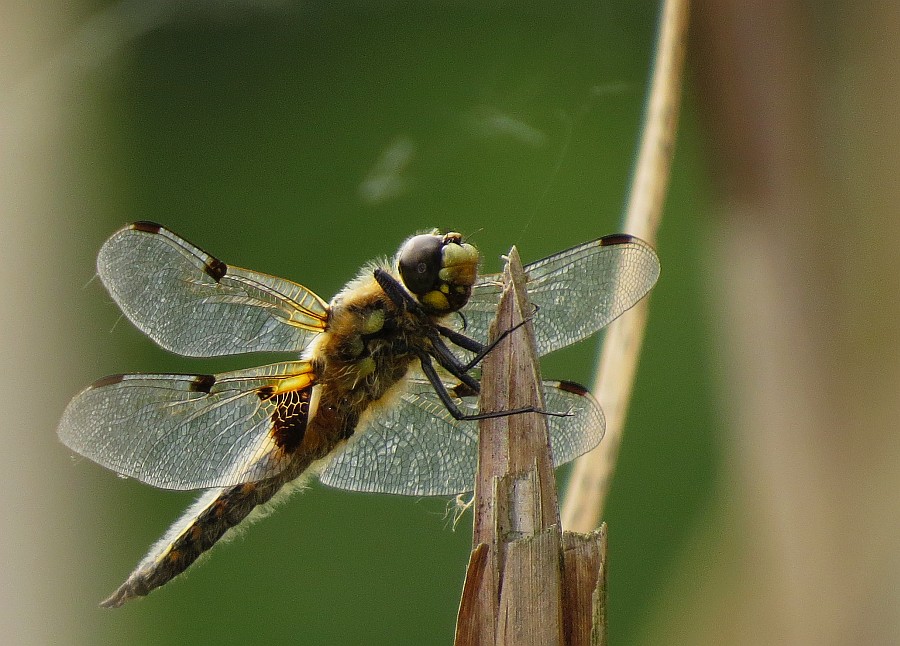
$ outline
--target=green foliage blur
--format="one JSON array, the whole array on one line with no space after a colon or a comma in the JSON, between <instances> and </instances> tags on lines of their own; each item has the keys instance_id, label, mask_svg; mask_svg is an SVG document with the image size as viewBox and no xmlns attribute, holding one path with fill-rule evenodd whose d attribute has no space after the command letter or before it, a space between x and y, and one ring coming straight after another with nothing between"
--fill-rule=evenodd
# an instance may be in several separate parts
<instances>
[{"instance_id":1,"label":"green foliage blur","mask_svg":"<svg viewBox=\"0 0 900 646\"><path fill-rule=\"evenodd\" d=\"M79 159L90 204L91 236L75 241L74 272L87 283L99 244L124 222L142 219L157 220L225 261L296 280L328 299L370 258L392 254L407 235L434 227L461 231L483 251L487 271L500 270L500 255L516 244L525 262L618 230L635 151L656 22L657 3L575 1L562 3L430 2L282 3L159 4L159 14L113 51L103 52L84 78L91 97L71 144ZM179 579L121 611L99 612L95 604L118 585L193 496L150 489L84 462L78 467L75 499L92 499L93 544L84 557L81 591L71 602L83 616L84 644L450 644L470 545L471 514L453 530L446 500L352 494L313 485ZM702 197L689 108L684 117L667 212L658 246L664 273L652 297L650 325L612 495L605 516L610 528L610 639L617 645L636 643L660 600L687 537L703 519L717 465L705 331L698 323L705 305L696 258L703 240L695 214ZM104 374L129 371L208 372L253 365L256 357L198 361L167 355L123 321L97 281L78 295L83 312L77 341L100 346L83 367L85 383ZM544 377L589 381L598 344L593 340L546 358ZM139 4L112 5L123 23Z\"/></svg>"}]
</instances>

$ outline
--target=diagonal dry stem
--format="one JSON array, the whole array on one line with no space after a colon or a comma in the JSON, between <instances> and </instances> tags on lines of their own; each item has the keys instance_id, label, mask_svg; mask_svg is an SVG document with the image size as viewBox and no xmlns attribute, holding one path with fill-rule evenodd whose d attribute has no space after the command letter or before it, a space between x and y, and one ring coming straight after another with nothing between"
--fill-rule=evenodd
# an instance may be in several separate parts
<instances>
[{"instance_id":1,"label":"diagonal dry stem","mask_svg":"<svg viewBox=\"0 0 900 646\"><path fill-rule=\"evenodd\" d=\"M658 35L657 50L639 154L631 187L623 232L637 236L653 244L660 223L673 154L680 99L688 20L688 0L666 0L663 7ZM595 395L606 413L607 427L604 441L593 451L580 458L576 463L565 496L561 514L563 526L572 531L589 532L599 525L604 501L614 469L646 323L647 298L609 326L595 379Z\"/></svg>"}]
</instances>

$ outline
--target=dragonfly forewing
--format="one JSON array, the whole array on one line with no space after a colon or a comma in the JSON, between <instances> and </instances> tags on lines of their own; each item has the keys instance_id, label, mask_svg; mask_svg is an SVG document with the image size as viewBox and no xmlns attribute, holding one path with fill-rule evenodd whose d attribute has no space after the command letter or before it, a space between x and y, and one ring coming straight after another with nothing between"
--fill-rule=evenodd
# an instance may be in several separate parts
<instances>
[{"instance_id":1,"label":"dragonfly forewing","mask_svg":"<svg viewBox=\"0 0 900 646\"><path fill-rule=\"evenodd\" d=\"M541 356L584 339L597 332L634 305L646 295L658 279L660 268L658 258L651 247L639 239L625 235L613 235L580 245L525 266L528 297L536 309L532 319L538 352ZM482 276L474 287L472 295L464 311L467 334L477 339L487 339L489 326L494 316L502 287L499 274Z\"/></svg>"},{"instance_id":2,"label":"dragonfly forewing","mask_svg":"<svg viewBox=\"0 0 900 646\"><path fill-rule=\"evenodd\" d=\"M258 352L298 352L305 348L313 337L325 329L327 318L327 304L311 291L300 285L284 279L228 265L157 224L135 223L118 231L103 245L98 255L97 268L101 280L128 319L163 348L182 355L203 357Z\"/></svg>"}]
</instances>

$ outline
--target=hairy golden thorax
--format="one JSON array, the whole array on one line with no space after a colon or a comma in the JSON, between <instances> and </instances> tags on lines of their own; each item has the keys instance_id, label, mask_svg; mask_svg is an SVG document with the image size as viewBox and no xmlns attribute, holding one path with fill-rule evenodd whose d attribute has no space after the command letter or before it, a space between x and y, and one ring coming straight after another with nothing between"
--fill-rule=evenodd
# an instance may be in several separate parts
<instances>
[{"instance_id":1,"label":"hairy golden thorax","mask_svg":"<svg viewBox=\"0 0 900 646\"><path fill-rule=\"evenodd\" d=\"M388 294L374 277L371 269L367 268L331 301L328 330L319 337L310 352L318 382L305 441L326 451L336 442L351 436L368 408L386 398L404 379L417 356L430 353L430 332L438 322L465 305L477 276L479 255L475 248L462 242L458 233L415 235L402 246L390 273L421 306L411 309Z\"/></svg>"}]
</instances>

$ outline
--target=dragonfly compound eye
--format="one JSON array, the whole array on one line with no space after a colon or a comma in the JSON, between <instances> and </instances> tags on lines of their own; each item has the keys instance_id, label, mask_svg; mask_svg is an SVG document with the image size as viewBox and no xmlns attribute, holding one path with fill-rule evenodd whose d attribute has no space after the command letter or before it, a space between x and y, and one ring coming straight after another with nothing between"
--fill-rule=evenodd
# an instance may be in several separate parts
<instances>
[{"instance_id":1,"label":"dragonfly compound eye","mask_svg":"<svg viewBox=\"0 0 900 646\"><path fill-rule=\"evenodd\" d=\"M413 237L406 241L400 251L398 259L398 267L404 283L413 294L420 295L427 293L435 287L439 280L439 273L442 267L442 253L443 241L442 236L431 234L421 234Z\"/></svg>"}]
</instances>

